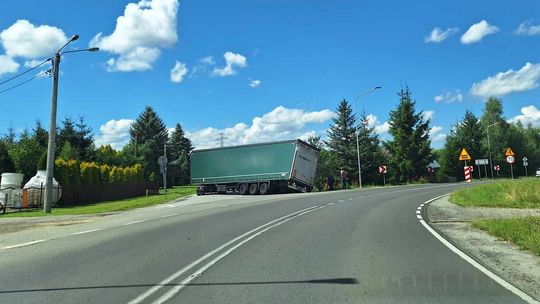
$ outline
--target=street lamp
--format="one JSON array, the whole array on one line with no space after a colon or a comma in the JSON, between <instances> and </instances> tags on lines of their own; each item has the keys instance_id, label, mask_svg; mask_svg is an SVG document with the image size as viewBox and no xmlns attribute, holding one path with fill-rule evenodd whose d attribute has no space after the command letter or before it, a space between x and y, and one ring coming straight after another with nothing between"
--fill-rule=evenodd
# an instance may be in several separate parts
<instances>
[{"instance_id":1,"label":"street lamp","mask_svg":"<svg viewBox=\"0 0 540 304\"><path fill-rule=\"evenodd\" d=\"M59 67L62 54L86 51L94 52L100 49L96 47L91 48L61 52L69 43L78 39L80 35L73 35L71 39L62 46L54 55L52 59L53 67L53 82L51 103L50 124L48 138L48 140L46 174L45 193L45 199L43 207L43 211L50 214L53 200L53 177L55 153L56 120L57 110L58 81L59 79Z\"/></svg>"},{"instance_id":2,"label":"street lamp","mask_svg":"<svg viewBox=\"0 0 540 304\"><path fill-rule=\"evenodd\" d=\"M362 188L361 169L361 164L359 150L359 131L357 127L356 130L356 145L357 151L358 169L359 187ZM383 87L380 86L375 86L375 87L363 93L362 93L356 97L354 102L355 104L355 113L356 117L358 117L357 104L357 100L361 97Z\"/></svg>"},{"instance_id":3,"label":"street lamp","mask_svg":"<svg viewBox=\"0 0 540 304\"><path fill-rule=\"evenodd\" d=\"M492 179L494 179L493 170L493 165L490 146L489 132L489 128L492 126L499 124L501 122L497 122L488 126L486 129L488 144L488 150L490 161L490 168Z\"/></svg>"}]
</instances>

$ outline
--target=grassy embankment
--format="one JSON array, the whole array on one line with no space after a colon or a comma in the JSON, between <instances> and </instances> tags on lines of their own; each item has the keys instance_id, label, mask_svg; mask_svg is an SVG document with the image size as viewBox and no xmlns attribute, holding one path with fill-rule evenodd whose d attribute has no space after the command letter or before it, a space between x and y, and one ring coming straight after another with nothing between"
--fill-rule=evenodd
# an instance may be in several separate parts
<instances>
[{"instance_id":1,"label":"grassy embankment","mask_svg":"<svg viewBox=\"0 0 540 304\"><path fill-rule=\"evenodd\" d=\"M159 195L144 196L133 198L114 201L108 201L92 204L78 206L64 207L57 207L52 209L51 215L66 215L89 214L107 213L109 212L124 211L169 202L195 193L197 187L191 186L169 188L166 194L161 190ZM26 211L16 212L0 215L0 218L11 217L34 217L43 216L47 215L40 210L24 210Z\"/></svg>"},{"instance_id":2,"label":"grassy embankment","mask_svg":"<svg viewBox=\"0 0 540 304\"><path fill-rule=\"evenodd\" d=\"M536 179L526 179L522 180L499 182L474 186L469 189L461 189L452 193L450 200L458 205L466 207L480 207L519 208L540 208L540 180ZM484 230L500 239L512 242L523 249L529 250L533 253L540 256L540 217L532 217L500 219L488 219L476 220L472 222L473 227Z\"/></svg>"}]
</instances>

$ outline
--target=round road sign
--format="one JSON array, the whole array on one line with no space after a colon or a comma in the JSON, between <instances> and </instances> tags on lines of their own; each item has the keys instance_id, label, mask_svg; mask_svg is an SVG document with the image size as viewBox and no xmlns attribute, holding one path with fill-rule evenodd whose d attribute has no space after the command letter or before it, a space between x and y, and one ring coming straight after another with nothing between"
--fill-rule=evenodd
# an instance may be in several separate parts
<instances>
[{"instance_id":1,"label":"round road sign","mask_svg":"<svg viewBox=\"0 0 540 304\"><path fill-rule=\"evenodd\" d=\"M510 164L514 163L515 161L515 157L513 156L507 156L506 159L506 161Z\"/></svg>"}]
</instances>

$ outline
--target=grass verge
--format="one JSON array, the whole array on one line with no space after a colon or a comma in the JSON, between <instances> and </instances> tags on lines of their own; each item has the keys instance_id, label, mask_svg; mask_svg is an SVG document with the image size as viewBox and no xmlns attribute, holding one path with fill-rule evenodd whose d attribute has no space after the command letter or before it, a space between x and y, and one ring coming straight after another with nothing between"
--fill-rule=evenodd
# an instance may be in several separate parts
<instances>
[{"instance_id":1,"label":"grass verge","mask_svg":"<svg viewBox=\"0 0 540 304\"><path fill-rule=\"evenodd\" d=\"M490 219L476 220L472 222L473 227L475 227L484 230L500 239L512 242L523 249L529 250L536 255L540 256L540 217L525 217L523 218L497 219Z\"/></svg>"},{"instance_id":2,"label":"grass verge","mask_svg":"<svg viewBox=\"0 0 540 304\"><path fill-rule=\"evenodd\" d=\"M61 207L53 208L50 215L67 215L90 214L94 214L128 210L138 208L169 202L195 193L197 188L193 186L182 186L169 189L166 194L161 190L159 195L145 196L133 198L114 201L107 201L98 203L79 206ZM0 215L0 218L13 217L32 217L47 216L41 210L37 210L27 210Z\"/></svg>"},{"instance_id":3,"label":"grass verge","mask_svg":"<svg viewBox=\"0 0 540 304\"><path fill-rule=\"evenodd\" d=\"M450 197L450 201L460 206L467 207L493 207L516 208L540 208L540 179L530 178L521 180L496 182L492 183L477 185L454 191Z\"/></svg>"}]
</instances>

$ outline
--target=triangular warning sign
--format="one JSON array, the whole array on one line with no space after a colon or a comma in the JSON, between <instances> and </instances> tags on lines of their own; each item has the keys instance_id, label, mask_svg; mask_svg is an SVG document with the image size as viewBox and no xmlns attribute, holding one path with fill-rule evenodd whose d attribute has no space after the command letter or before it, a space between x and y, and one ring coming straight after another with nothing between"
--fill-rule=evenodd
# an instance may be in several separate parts
<instances>
[{"instance_id":1,"label":"triangular warning sign","mask_svg":"<svg viewBox=\"0 0 540 304\"><path fill-rule=\"evenodd\" d=\"M471 158L467 151L463 148L460 154L459 159L460 161L471 160Z\"/></svg>"},{"instance_id":2,"label":"triangular warning sign","mask_svg":"<svg viewBox=\"0 0 540 304\"><path fill-rule=\"evenodd\" d=\"M508 147L505 153L505 156L513 156L515 155L513 151L512 151L510 147Z\"/></svg>"}]
</instances>

